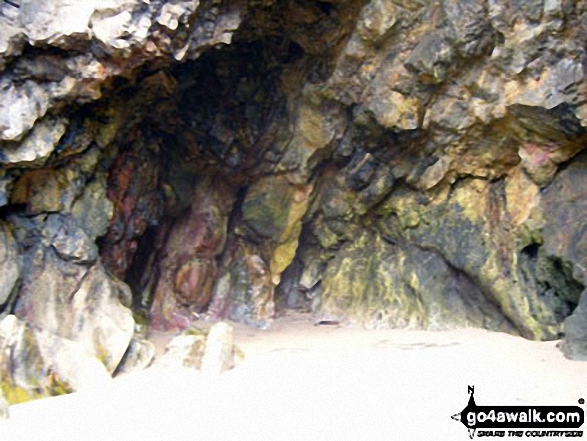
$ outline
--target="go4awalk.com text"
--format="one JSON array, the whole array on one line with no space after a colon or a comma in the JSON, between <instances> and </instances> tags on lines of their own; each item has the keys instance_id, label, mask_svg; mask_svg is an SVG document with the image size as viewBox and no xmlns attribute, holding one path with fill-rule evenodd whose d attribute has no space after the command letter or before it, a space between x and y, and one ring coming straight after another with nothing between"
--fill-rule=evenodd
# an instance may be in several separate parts
<instances>
[{"instance_id":1,"label":"go4awalk.com text","mask_svg":"<svg viewBox=\"0 0 587 441\"><path fill-rule=\"evenodd\" d=\"M551 438L568 437L583 437L583 433L580 429L584 423L585 417L585 412L583 408L577 405L567 406L480 406L476 404L474 397L474 386L469 386L468 390L470 395L468 405L460 412L451 417L462 423L468 429L470 438L477 437ZM585 405L584 399L580 398L578 404Z\"/></svg>"}]
</instances>

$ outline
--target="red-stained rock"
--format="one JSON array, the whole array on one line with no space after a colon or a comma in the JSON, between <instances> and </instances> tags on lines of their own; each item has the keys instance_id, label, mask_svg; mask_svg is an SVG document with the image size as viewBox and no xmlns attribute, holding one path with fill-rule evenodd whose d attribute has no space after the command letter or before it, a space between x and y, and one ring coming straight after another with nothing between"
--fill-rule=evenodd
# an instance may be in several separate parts
<instances>
[{"instance_id":1,"label":"red-stained rock","mask_svg":"<svg viewBox=\"0 0 587 441\"><path fill-rule=\"evenodd\" d=\"M216 264L215 259L224 249L229 215L235 196L225 184L216 179L204 178L198 184L192 205L187 213L176 221L171 228L161 254L158 264L160 274L156 284L151 311L152 326L156 328L184 328L189 324L189 320L209 304L216 275Z\"/></svg>"},{"instance_id":2,"label":"red-stained rock","mask_svg":"<svg viewBox=\"0 0 587 441\"><path fill-rule=\"evenodd\" d=\"M200 311L210 300L214 278L216 271L215 261L212 259L200 259L196 258L184 264L176 273L174 287L178 303L187 306L193 306Z\"/></svg>"},{"instance_id":3,"label":"red-stained rock","mask_svg":"<svg viewBox=\"0 0 587 441\"><path fill-rule=\"evenodd\" d=\"M105 266L116 276L123 279L132 262L137 249L138 238L144 234L149 225L154 223L161 213L162 200L157 190L159 181L159 170L156 156L137 145L133 150L120 154L110 172L110 176L107 196L114 204L114 215L110 226L106 235L101 253Z\"/></svg>"}]
</instances>

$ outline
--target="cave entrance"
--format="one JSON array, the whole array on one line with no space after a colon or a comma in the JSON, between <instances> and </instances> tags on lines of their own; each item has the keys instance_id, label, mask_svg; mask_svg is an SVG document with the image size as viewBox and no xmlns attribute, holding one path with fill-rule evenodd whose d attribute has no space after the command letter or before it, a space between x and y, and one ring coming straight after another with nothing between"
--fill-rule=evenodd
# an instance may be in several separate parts
<instances>
[{"instance_id":1,"label":"cave entrance","mask_svg":"<svg viewBox=\"0 0 587 441\"><path fill-rule=\"evenodd\" d=\"M248 42L236 42L224 48L207 52L198 59L166 69L142 72L134 84L117 85L109 110L105 104L103 113L119 113L125 119L109 169L108 198L113 202L115 219L106 235L99 240L102 258L108 270L131 285L136 318L158 328L185 327L190 321L203 315L226 317L264 328L274 313L274 289L278 282L270 263L284 225L284 212L290 209L281 199L289 191L286 179L269 177L279 165L292 134L293 124L289 102L313 70L300 45L281 35ZM296 81L283 82L286 75L292 75Z\"/></svg>"}]
</instances>

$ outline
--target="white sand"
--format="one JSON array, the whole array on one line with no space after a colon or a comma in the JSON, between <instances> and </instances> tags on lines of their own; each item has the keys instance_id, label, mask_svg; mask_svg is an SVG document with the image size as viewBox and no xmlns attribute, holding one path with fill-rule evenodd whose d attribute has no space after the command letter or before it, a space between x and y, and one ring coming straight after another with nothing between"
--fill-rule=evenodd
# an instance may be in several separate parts
<instances>
[{"instance_id":1,"label":"white sand","mask_svg":"<svg viewBox=\"0 0 587 441\"><path fill-rule=\"evenodd\" d=\"M10 420L0 423L0 440L109 440L116 441L153 440L296 440L469 440L465 426L449 417L465 408L468 398L466 385L474 385L477 405L576 405L579 398L587 398L587 363L566 360L553 342L533 342L504 334L471 329L446 332L387 330L368 331L330 326L313 327L306 316L291 314L278 320L270 331L259 331L236 325L236 341L247 357L236 368L217 378L204 379L196 372L151 369L114 380L109 388L91 393L80 393L12 406Z\"/></svg>"}]
</instances>

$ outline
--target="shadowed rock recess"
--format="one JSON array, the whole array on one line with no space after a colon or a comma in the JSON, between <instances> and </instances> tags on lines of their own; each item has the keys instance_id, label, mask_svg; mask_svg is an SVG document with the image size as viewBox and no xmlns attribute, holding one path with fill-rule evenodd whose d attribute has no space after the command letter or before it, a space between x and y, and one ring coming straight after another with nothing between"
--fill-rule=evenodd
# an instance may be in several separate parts
<instances>
[{"instance_id":1,"label":"shadowed rock recess","mask_svg":"<svg viewBox=\"0 0 587 441\"><path fill-rule=\"evenodd\" d=\"M310 308L316 322L350 323L370 327L438 329L479 327L539 340L562 339L561 349L568 358L587 360L587 296L584 292L587 263L587 109L587 1L558 0L351 0L329 1L305 0L85 0L0 1L0 378L4 397L11 403L84 388L88 377L112 376L131 351L139 360L145 329L185 329L198 320L227 319L268 328L277 308Z\"/></svg>"}]
</instances>

